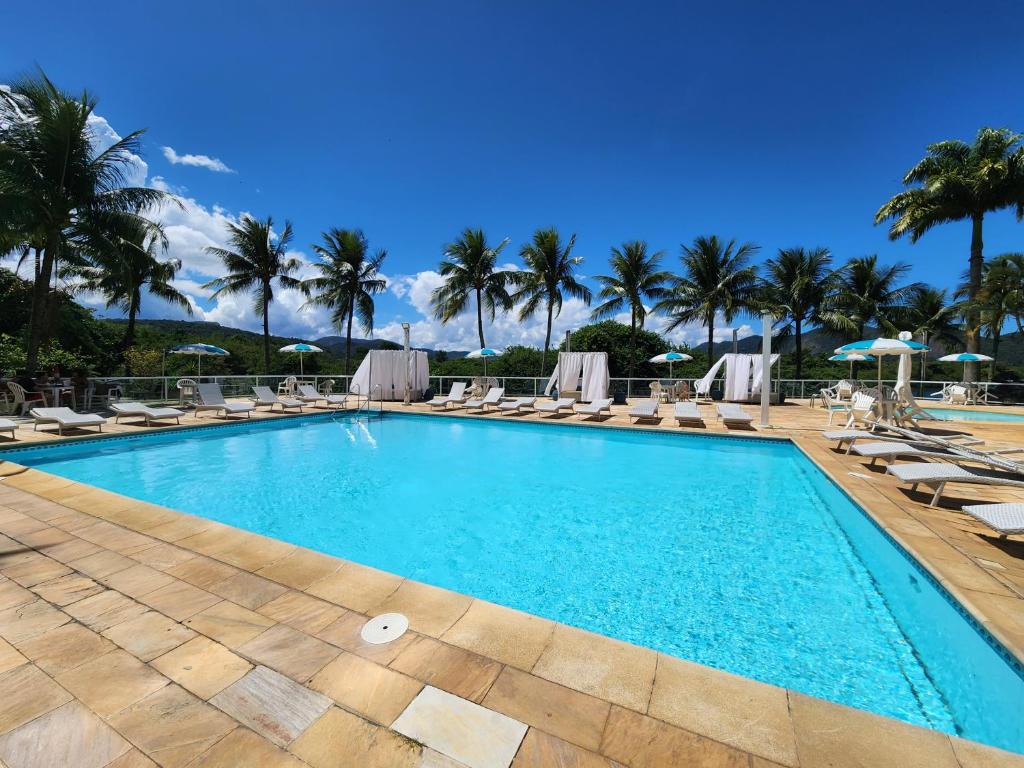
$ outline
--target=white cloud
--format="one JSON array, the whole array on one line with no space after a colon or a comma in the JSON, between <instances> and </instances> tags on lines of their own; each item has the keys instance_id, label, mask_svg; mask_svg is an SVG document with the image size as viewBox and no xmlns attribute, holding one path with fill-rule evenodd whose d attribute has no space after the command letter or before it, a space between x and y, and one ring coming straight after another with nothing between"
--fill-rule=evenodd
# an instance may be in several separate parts
<instances>
[{"instance_id":1,"label":"white cloud","mask_svg":"<svg viewBox=\"0 0 1024 768\"><path fill-rule=\"evenodd\" d=\"M93 143L98 151L103 151L122 139L121 135L116 132L106 119L94 113L88 117L87 124L93 135ZM139 155L129 154L129 163L125 171L125 186L145 187L148 174L148 165Z\"/></svg>"},{"instance_id":2,"label":"white cloud","mask_svg":"<svg viewBox=\"0 0 1024 768\"><path fill-rule=\"evenodd\" d=\"M187 154L179 155L171 146L162 146L163 156L173 165L183 165L195 167L205 168L210 171L224 173L236 173L230 168L220 159L200 154Z\"/></svg>"}]
</instances>

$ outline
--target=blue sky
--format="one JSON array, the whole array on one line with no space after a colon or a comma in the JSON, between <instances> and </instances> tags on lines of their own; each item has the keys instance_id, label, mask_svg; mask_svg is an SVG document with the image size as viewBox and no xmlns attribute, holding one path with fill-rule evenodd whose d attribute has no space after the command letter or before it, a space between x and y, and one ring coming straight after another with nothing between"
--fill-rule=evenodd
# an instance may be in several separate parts
<instances>
[{"instance_id":1,"label":"blue sky","mask_svg":"<svg viewBox=\"0 0 1024 768\"><path fill-rule=\"evenodd\" d=\"M950 224L917 243L891 242L871 218L932 140L972 137L983 124L1024 130L1024 100L1020 96L1022 4L996 1L971 14L959 3L821 4L707 3L437 3L185 2L19 3L5 7L5 41L0 53L0 83L38 64L65 90L88 88L100 97L98 134L148 128L139 179L176 191L189 201L186 211L165 213L174 255L186 263L180 285L195 298L198 315L227 324L257 329L248 300L211 301L198 286L218 270L201 249L222 239L223 223L245 212L295 223L295 250L309 261L320 231L331 226L362 227L374 247L386 247L391 290L378 301L377 334L393 338L402 319L414 323L414 344L465 349L476 346L473 317L442 328L425 314L442 246L466 226L483 227L494 241L510 236L509 263L537 226L576 232L585 276L603 273L611 245L644 238L675 268L680 244L710 232L759 243L764 258L780 247L826 245L839 260L871 253L913 264L913 278L951 287L967 263L969 225ZM285 295L272 315L272 330L311 338L330 331L323 313L299 311L300 297ZM986 253L1024 249L1024 226L1008 211L987 218ZM542 325L505 318L488 331L488 344L542 343ZM570 302L558 328L585 323L587 310ZM149 301L147 316L176 316L176 312ZM700 341L700 328L686 328L677 338Z\"/></svg>"}]
</instances>

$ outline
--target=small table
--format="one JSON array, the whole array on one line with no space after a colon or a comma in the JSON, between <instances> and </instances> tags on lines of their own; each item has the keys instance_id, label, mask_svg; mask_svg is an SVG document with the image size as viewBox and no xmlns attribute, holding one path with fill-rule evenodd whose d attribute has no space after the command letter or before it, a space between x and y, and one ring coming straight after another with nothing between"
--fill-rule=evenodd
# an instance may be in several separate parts
<instances>
[{"instance_id":1,"label":"small table","mask_svg":"<svg viewBox=\"0 0 1024 768\"><path fill-rule=\"evenodd\" d=\"M50 402L54 407L59 406L64 395L69 394L71 401L71 406L74 411L76 404L75 391L73 386L58 385L56 386L48 386L44 388L49 395Z\"/></svg>"}]
</instances>

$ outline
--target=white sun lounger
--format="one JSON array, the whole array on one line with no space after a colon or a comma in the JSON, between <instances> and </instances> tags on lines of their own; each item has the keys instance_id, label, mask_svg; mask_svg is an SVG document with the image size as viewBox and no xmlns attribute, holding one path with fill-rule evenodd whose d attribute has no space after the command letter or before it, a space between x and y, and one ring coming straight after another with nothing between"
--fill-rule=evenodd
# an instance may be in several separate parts
<instances>
[{"instance_id":1,"label":"white sun lounger","mask_svg":"<svg viewBox=\"0 0 1024 768\"><path fill-rule=\"evenodd\" d=\"M938 445L944 445L948 443L965 446L983 444L983 440L964 434L955 434L941 437L907 430L902 430L898 433L887 434L859 429L823 431L822 435L825 439L838 441L837 449L847 444L846 453L850 453L855 442L861 440L907 442L908 438L916 442L931 442ZM878 428L884 430L889 430L894 428L879 423Z\"/></svg>"},{"instance_id":2,"label":"white sun lounger","mask_svg":"<svg viewBox=\"0 0 1024 768\"><path fill-rule=\"evenodd\" d=\"M47 408L32 408L30 414L34 419L34 430L41 424L54 423L58 424L58 434L62 434L64 428L82 428L88 426L97 426L99 431L102 431L102 426L107 420L97 414L79 414L66 407L49 407Z\"/></svg>"},{"instance_id":3,"label":"white sun lounger","mask_svg":"<svg viewBox=\"0 0 1024 768\"><path fill-rule=\"evenodd\" d=\"M183 411L168 407L160 407L154 408L138 402L129 402L122 401L115 403L111 403L109 407L115 413L115 423L118 423L121 417L143 417L147 426L153 421L173 419L180 424L180 417L185 415Z\"/></svg>"},{"instance_id":4,"label":"white sun lounger","mask_svg":"<svg viewBox=\"0 0 1024 768\"><path fill-rule=\"evenodd\" d=\"M454 382L451 387L448 395L436 397L426 403L432 408L439 407L447 408L449 404L463 405L467 399L465 392L467 386L465 382Z\"/></svg>"},{"instance_id":5,"label":"white sun lounger","mask_svg":"<svg viewBox=\"0 0 1024 768\"><path fill-rule=\"evenodd\" d=\"M316 391L314 387L308 384L298 385L299 393L296 398L307 404L313 405L322 400L329 405L340 407L346 404L348 396L339 394L322 394Z\"/></svg>"},{"instance_id":6,"label":"white sun lounger","mask_svg":"<svg viewBox=\"0 0 1024 768\"><path fill-rule=\"evenodd\" d=\"M658 409L659 403L655 400L645 400L632 407L628 413L628 417L632 421L659 419Z\"/></svg>"},{"instance_id":7,"label":"white sun lounger","mask_svg":"<svg viewBox=\"0 0 1024 768\"><path fill-rule=\"evenodd\" d=\"M673 416L676 420L678 425L681 426L685 423L688 424L699 424L703 426L704 422L696 403L689 401L677 401L674 406Z\"/></svg>"},{"instance_id":8,"label":"white sun lounger","mask_svg":"<svg viewBox=\"0 0 1024 768\"><path fill-rule=\"evenodd\" d=\"M983 468L970 468L957 464L937 462L890 465L886 471L905 483L911 484L911 491L916 490L919 484L936 489L929 505L935 507L941 497L947 483L975 484L1024 488L1024 473Z\"/></svg>"},{"instance_id":9,"label":"white sun lounger","mask_svg":"<svg viewBox=\"0 0 1024 768\"><path fill-rule=\"evenodd\" d=\"M536 397L519 397L514 400L500 403L498 406L499 411L505 413L522 413L526 409L533 409L537 399Z\"/></svg>"},{"instance_id":10,"label":"white sun lounger","mask_svg":"<svg viewBox=\"0 0 1024 768\"><path fill-rule=\"evenodd\" d=\"M718 416L724 424L751 424L753 417L744 411L739 405L733 404L718 404L716 408Z\"/></svg>"},{"instance_id":11,"label":"white sun lounger","mask_svg":"<svg viewBox=\"0 0 1024 768\"><path fill-rule=\"evenodd\" d=\"M568 410L571 414L577 401L573 398L560 398L553 401L546 401L539 403L535 406L535 410L543 413L556 414L564 410Z\"/></svg>"},{"instance_id":12,"label":"white sun lounger","mask_svg":"<svg viewBox=\"0 0 1024 768\"><path fill-rule=\"evenodd\" d=\"M15 433L17 425L14 421L0 418L0 432L10 432L12 440L16 437Z\"/></svg>"},{"instance_id":13,"label":"white sun lounger","mask_svg":"<svg viewBox=\"0 0 1024 768\"><path fill-rule=\"evenodd\" d=\"M592 401L591 403L584 405L577 403L574 406L574 413L585 418L589 417L598 416L605 413L610 417L612 414L611 405L613 401L611 398L605 398Z\"/></svg>"},{"instance_id":14,"label":"white sun lounger","mask_svg":"<svg viewBox=\"0 0 1024 768\"><path fill-rule=\"evenodd\" d=\"M198 411L212 410L225 417L232 414L239 414L244 413L247 417L251 417L251 412L254 408L252 404L229 403L224 398L219 385L215 383L197 384L196 391L197 401L195 407L195 417L198 418Z\"/></svg>"},{"instance_id":15,"label":"white sun lounger","mask_svg":"<svg viewBox=\"0 0 1024 768\"><path fill-rule=\"evenodd\" d=\"M944 459L949 458L967 460L965 454L956 452L934 442L868 441L851 445L851 450L861 456L871 459L872 466L879 457L889 464L902 457L935 457ZM997 456L1022 452L1021 448L1013 447L988 451L982 451L972 448L972 452L983 456Z\"/></svg>"},{"instance_id":16,"label":"white sun lounger","mask_svg":"<svg viewBox=\"0 0 1024 768\"><path fill-rule=\"evenodd\" d=\"M467 409L477 409L482 411L486 411L488 406L498 406L502 401L504 394L504 388L500 387L492 387L483 398L467 400L464 404Z\"/></svg>"},{"instance_id":17,"label":"white sun lounger","mask_svg":"<svg viewBox=\"0 0 1024 768\"><path fill-rule=\"evenodd\" d=\"M281 405L282 411L292 408L298 408L301 413L305 401L287 397L281 397L276 394L267 386L253 386L254 402L256 407L263 406L269 406L269 410L273 411L275 405Z\"/></svg>"},{"instance_id":18,"label":"white sun lounger","mask_svg":"<svg viewBox=\"0 0 1024 768\"><path fill-rule=\"evenodd\" d=\"M967 505L962 507L963 511L998 532L1003 536L1019 534L1024 534L1024 503L991 503L987 504Z\"/></svg>"}]
</instances>

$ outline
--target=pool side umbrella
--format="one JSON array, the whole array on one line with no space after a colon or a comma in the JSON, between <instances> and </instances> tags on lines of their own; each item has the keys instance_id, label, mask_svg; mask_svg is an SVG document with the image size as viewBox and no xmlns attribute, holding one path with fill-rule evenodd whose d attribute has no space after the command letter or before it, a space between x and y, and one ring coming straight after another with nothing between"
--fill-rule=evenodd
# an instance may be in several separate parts
<instances>
[{"instance_id":1,"label":"pool side umbrella","mask_svg":"<svg viewBox=\"0 0 1024 768\"><path fill-rule=\"evenodd\" d=\"M201 343L193 343L191 344L180 345L169 350L171 354L182 354L195 355L199 358L198 363L198 376L201 377L201 362L202 356L212 355L213 356L228 356L230 353L222 348L213 345Z\"/></svg>"},{"instance_id":2,"label":"pool side umbrella","mask_svg":"<svg viewBox=\"0 0 1024 768\"><path fill-rule=\"evenodd\" d=\"M832 356L828 359L835 362L848 361L850 364L850 375L852 378L852 368L854 362L871 362L876 360L872 355L860 353L840 353Z\"/></svg>"},{"instance_id":3,"label":"pool side umbrella","mask_svg":"<svg viewBox=\"0 0 1024 768\"><path fill-rule=\"evenodd\" d=\"M483 348L471 352L466 355L467 359L484 359L484 377L487 378L487 359L490 358L500 356L503 352L490 348Z\"/></svg>"},{"instance_id":4,"label":"pool side umbrella","mask_svg":"<svg viewBox=\"0 0 1024 768\"><path fill-rule=\"evenodd\" d=\"M300 375L304 375L303 356L304 353L312 353L323 352L323 350L317 346L302 342L281 347L278 351L283 353L288 352L297 352L300 356Z\"/></svg>"},{"instance_id":5,"label":"pool side umbrella","mask_svg":"<svg viewBox=\"0 0 1024 768\"><path fill-rule=\"evenodd\" d=\"M681 362L690 361L693 359L690 355L673 351L660 354L653 357L648 360L649 363L658 364L668 363L670 367L670 378L673 378L672 369L673 363L677 361Z\"/></svg>"},{"instance_id":6,"label":"pool side umbrella","mask_svg":"<svg viewBox=\"0 0 1024 768\"><path fill-rule=\"evenodd\" d=\"M881 383L881 356L897 354L911 354L928 351L928 347L920 342L913 341L908 332L902 332L899 339L886 338L882 337L852 342L835 349L835 354L854 353L870 354L878 357L878 383Z\"/></svg>"},{"instance_id":7,"label":"pool side umbrella","mask_svg":"<svg viewBox=\"0 0 1024 768\"><path fill-rule=\"evenodd\" d=\"M948 354L938 358L939 362L964 362L964 378L966 381L966 364L970 362L991 362L993 358L983 354L962 352L964 353L958 353Z\"/></svg>"}]
</instances>

